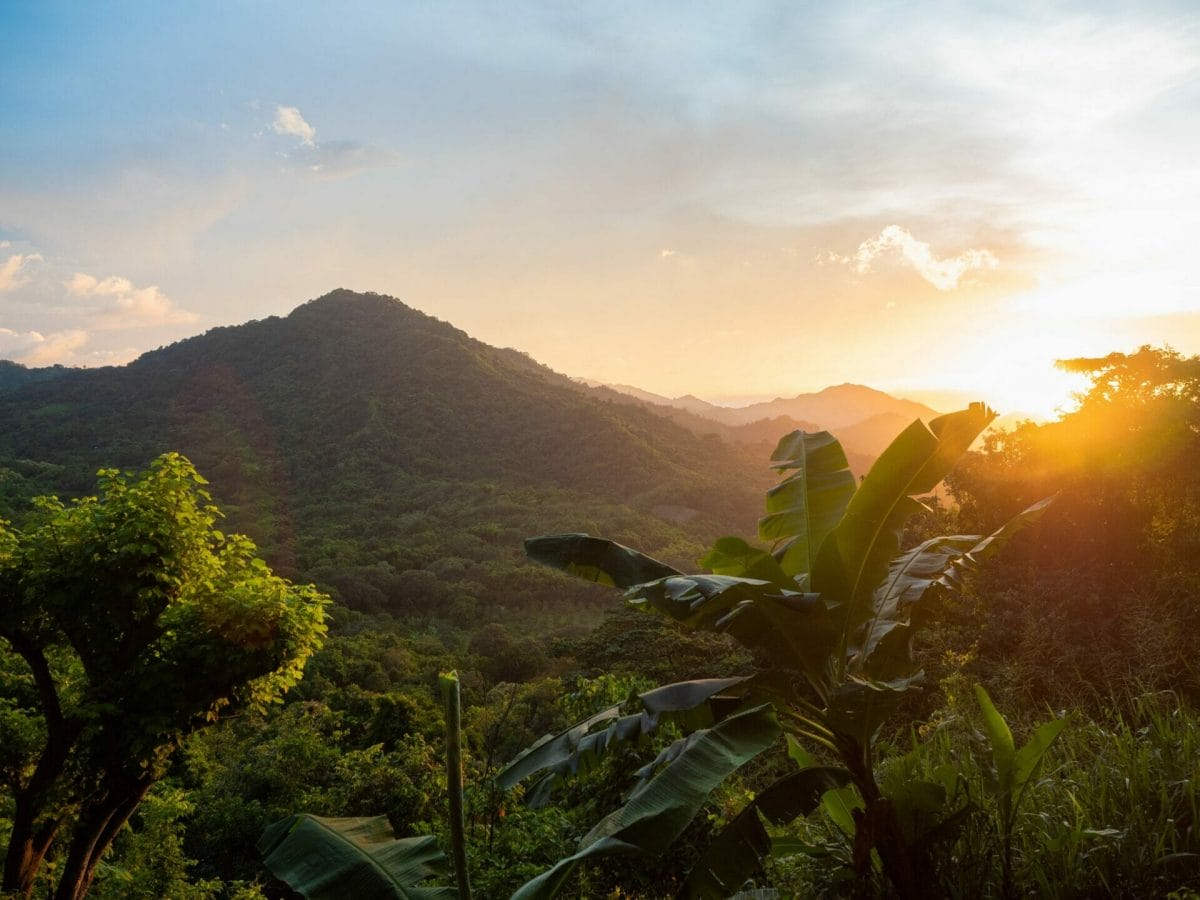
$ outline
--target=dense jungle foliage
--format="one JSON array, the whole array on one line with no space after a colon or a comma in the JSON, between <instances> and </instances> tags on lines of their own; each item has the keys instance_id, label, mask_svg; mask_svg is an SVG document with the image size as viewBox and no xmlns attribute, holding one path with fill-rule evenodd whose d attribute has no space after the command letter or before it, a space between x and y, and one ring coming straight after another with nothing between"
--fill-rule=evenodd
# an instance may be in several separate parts
<instances>
[{"instance_id":1,"label":"dense jungle foliage","mask_svg":"<svg viewBox=\"0 0 1200 900\"><path fill-rule=\"evenodd\" d=\"M520 355L481 347L423 316L389 331L367 304L354 337L380 335L353 354L321 350L317 302L285 319L260 323L253 341L234 328L206 336L225 343L222 365L189 341L123 369L7 382L0 389L0 502L15 534L37 527L31 496L95 493L95 470L110 464L140 470L169 448L185 452L210 481L227 530L251 534L275 570L332 594L328 636L282 704L230 714L185 738L95 866L89 896L107 898L285 897L289 890L269 875L255 846L268 825L295 813L387 817L398 837L434 834L449 851L440 672L458 670L463 692L467 851L476 896L503 897L576 851L581 835L622 803L637 770L683 734L672 724L596 759L538 809L493 777L535 740L662 683L750 675L763 663L725 635L677 630L604 591L524 560L521 540L557 530L605 534L687 572L723 532L751 537L771 475L765 447L731 447L562 384ZM992 437L951 472L942 505L909 521L904 548L937 534L988 533L1047 494L1059 494L1036 528L1025 531L942 605L913 650L926 672L922 690L907 693L875 743L876 779L888 796L915 784L937 784L959 817L930 847L931 885L947 896L1186 897L1200 890L1196 787L1200 772L1197 641L1200 623L1200 360L1148 347L1136 353L1068 363L1093 380L1075 412ZM716 789L668 852L657 858L594 861L574 875L567 895L661 897L677 894L703 851L770 784L802 764L832 762L811 748L763 753ZM887 896L893 889L876 857L856 858L854 797L836 790L787 827L766 823L770 851L749 884L792 896ZM0 645L1 844L8 845L17 815L15 785L30 778L29 749L41 733L31 671L6 634ZM997 716L1007 720L1016 754L1048 722L1067 720L1018 794L1001 778L1006 758ZM407 353L429 381L380 385L357 360ZM44 897L71 865L68 851L50 848L31 894ZM474 397L441 426L429 411Z\"/></svg>"}]
</instances>

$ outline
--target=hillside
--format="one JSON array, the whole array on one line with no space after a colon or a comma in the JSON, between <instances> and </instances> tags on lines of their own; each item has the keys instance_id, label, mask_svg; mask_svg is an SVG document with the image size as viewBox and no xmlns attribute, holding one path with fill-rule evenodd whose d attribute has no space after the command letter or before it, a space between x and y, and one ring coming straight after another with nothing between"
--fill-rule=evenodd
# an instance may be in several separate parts
<instances>
[{"instance_id":1,"label":"hillside","mask_svg":"<svg viewBox=\"0 0 1200 900\"><path fill-rule=\"evenodd\" d=\"M208 478L233 527L250 533L285 572L317 578L360 606L385 608L450 606L464 598L464 610L486 598L535 594L551 604L559 580L523 566L519 540L531 533L555 530L597 530L692 565L701 543L732 529L749 533L761 508L762 490L773 481L764 455L695 434L639 406L605 401L516 351L495 349L392 298L340 290L298 307L292 314L212 331L150 353L122 368L60 371L50 380L25 379L0 393L0 503L19 513L23 498L48 488L68 493L89 490L99 466L139 467L166 448L182 451Z\"/></svg>"}]
</instances>

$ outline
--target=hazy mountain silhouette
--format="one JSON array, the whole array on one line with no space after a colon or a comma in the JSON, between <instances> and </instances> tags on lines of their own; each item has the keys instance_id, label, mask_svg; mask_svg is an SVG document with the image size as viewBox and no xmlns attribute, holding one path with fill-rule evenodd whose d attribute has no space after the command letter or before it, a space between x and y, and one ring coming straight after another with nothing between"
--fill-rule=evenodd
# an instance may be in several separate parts
<instances>
[{"instance_id":1,"label":"hazy mountain silhouette","mask_svg":"<svg viewBox=\"0 0 1200 900\"><path fill-rule=\"evenodd\" d=\"M874 460L899 432L917 418L930 418L938 412L923 404L894 397L884 392L860 385L845 384L787 399L781 398L740 407L720 406L690 395L670 398L627 385L603 385L599 382L589 381L594 390L608 389L647 405L697 434L717 434L727 441L757 446L777 440L779 436L796 429L809 431L830 430L840 439L855 471L863 475Z\"/></svg>"}]
</instances>

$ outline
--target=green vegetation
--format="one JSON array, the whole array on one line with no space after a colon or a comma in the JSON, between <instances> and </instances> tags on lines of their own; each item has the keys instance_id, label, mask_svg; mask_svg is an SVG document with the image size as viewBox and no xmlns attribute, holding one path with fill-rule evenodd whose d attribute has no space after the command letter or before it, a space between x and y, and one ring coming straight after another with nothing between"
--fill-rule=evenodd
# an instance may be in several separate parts
<instances>
[{"instance_id":1,"label":"green vegetation","mask_svg":"<svg viewBox=\"0 0 1200 900\"><path fill-rule=\"evenodd\" d=\"M499 776L504 786L547 771L532 792L539 799L559 780L618 741L636 740L666 717L685 721L689 732L647 767L625 806L605 818L582 839L581 849L522 890L521 897L553 897L582 859L617 853L660 853L684 830L712 789L783 736L803 739L828 752L841 767L804 766L771 784L717 838L690 875L684 890L690 895L717 897L733 893L758 870L771 845L759 813L778 826L814 810L824 792L852 784L857 792L855 859L862 875L873 853L901 897L929 896L930 844L952 819L916 823L915 813L935 811L945 802L939 784L920 782L893 796L883 795L875 778L874 742L888 715L924 677L912 656L913 640L935 598L958 589L964 576L1045 511L1048 499L1035 504L989 536L936 536L901 554L901 534L909 517L925 509L914 497L930 493L996 414L979 403L965 410L908 427L883 453L861 485L856 485L840 445L829 433L795 432L783 438L772 458L787 477L767 494L767 515L759 523L759 538L775 542L770 552L733 536L719 540L703 561L713 574L688 576L618 544L576 533L532 539L525 544L531 557L586 579L625 589L626 602L666 615L691 628L729 633L764 662L751 676L682 682L640 695L641 709L626 716L615 706L532 748ZM1008 789L1029 775L1022 755L1014 773L1010 746L999 776ZM995 741L1008 728L987 700Z\"/></svg>"},{"instance_id":2,"label":"green vegetation","mask_svg":"<svg viewBox=\"0 0 1200 900\"><path fill-rule=\"evenodd\" d=\"M248 539L214 530L217 513L194 470L184 458L168 453L135 479L111 470L100 473L100 495L65 505L53 497L40 498L30 521L19 531L0 527L0 635L6 643L0 746L4 747L3 783L12 796L3 889L31 897L47 856L57 842L66 846L55 866L58 899L73 900L87 893L103 854L157 781L186 737L226 713L264 709L299 680L304 663L325 635L323 595L273 576Z\"/></svg>"},{"instance_id":3,"label":"green vegetation","mask_svg":"<svg viewBox=\"0 0 1200 900\"><path fill-rule=\"evenodd\" d=\"M0 512L6 525L0 622L0 844L27 844L30 775L56 726L19 644L24 634L41 641L64 720L78 715L79 739L35 826L61 824L39 861L34 896L49 895L91 865L89 897L128 900L285 897L255 847L271 824L301 812L323 819L386 817L371 832L451 855L441 673L457 670L461 690L463 814L471 886L476 897L504 899L580 850L580 841L601 820L613 825L612 839L647 838L670 851L658 856L586 857L571 884L584 897L673 897L682 891L732 893L736 884L785 896L895 896L895 858L862 790L848 783L839 734L856 739L880 797L892 800L907 855L926 876L929 896L1189 897L1200 891L1200 360L1150 348L1069 365L1094 379L1078 411L989 438L947 475L943 504L911 516L895 544L877 556L930 562L955 588L879 610L875 653L854 654L864 624L833 629L825 700L849 703L856 694L889 703L836 717L807 674L825 678L820 659L783 629L760 627L748 650L733 625L747 632L781 588L798 595L780 615L822 615L805 597L841 589L837 577L821 581L808 542L787 541L825 527L796 525L801 493L790 469L774 490L763 445L700 437L628 402L608 402L510 351L500 351L383 298L338 292L287 317L216 331L112 370L0 371ZM205 527L203 486L181 474L174 489L196 498L193 520L176 533L207 533L205 553L182 555L201 569L225 547L233 569L178 608L167 602L172 624L122 676L119 636L143 613L134 592L58 591L72 574L108 559L108 584L141 578L132 566L143 544L101 515L119 493L133 523L150 514L151 476L105 473L100 500L32 504L32 497L87 497L99 467L142 468L165 451L179 449L211 478L230 531L247 532L275 571L333 595L327 636L281 704L212 686L260 664L247 684L307 641L289 647L237 643L264 633L248 595L218 591L243 568L301 606L315 629L321 604L251 563L250 545ZM525 535L578 528L642 548L676 574L702 564L717 582L695 582L697 609L748 609L715 632L681 629L671 616L613 603L603 589L529 561L520 552ZM538 738L600 713L594 736L618 722L637 738L564 756L577 771L505 788L495 777ZM953 562L980 542L937 542L938 535L990 534L1048 494L1059 493L1039 523L959 583ZM651 840L627 817L630 790L657 804L667 795L686 798ZM757 674L780 666L781 653L809 661L783 689L815 708L787 714L775 687ZM86 859L73 838L135 784ZM751 549L762 491L772 489L766 543L783 540L781 558ZM77 567L50 554L50 523L97 555L76 557ZM805 479L824 471L810 435L776 463L804 462ZM654 685L715 679L705 699ZM773 586L703 593L721 580L751 578ZM812 568L815 582L781 586L767 556L789 577ZM190 657L187 670L172 667L163 640ZM833 487L858 495L835 465L825 473ZM637 604L680 611L666 591ZM648 702L662 707L652 728L641 723ZM155 543L150 561L172 560L171 548ZM715 542L721 522L743 537ZM981 708L975 686L982 686L997 713ZM1016 764L1025 745L1037 770Z\"/></svg>"}]
</instances>

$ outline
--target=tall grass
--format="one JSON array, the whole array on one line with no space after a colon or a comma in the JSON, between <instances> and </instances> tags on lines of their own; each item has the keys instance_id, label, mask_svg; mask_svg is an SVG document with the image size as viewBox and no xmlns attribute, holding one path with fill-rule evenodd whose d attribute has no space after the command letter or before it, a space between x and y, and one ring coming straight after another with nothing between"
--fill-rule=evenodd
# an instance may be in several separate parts
<instances>
[{"instance_id":1,"label":"tall grass","mask_svg":"<svg viewBox=\"0 0 1200 900\"><path fill-rule=\"evenodd\" d=\"M1047 754L1038 781L1030 789L1017 815L1014 836L1014 896L1057 898L1138 898L1193 897L1200 888L1200 714L1172 693L1160 691L1113 699L1105 713L1088 720L1077 714ZM894 796L921 781L943 786L946 799L939 816L961 811L954 834L940 844L937 854L940 890L951 898L1003 898L997 806L985 788L991 752L981 732L977 711L962 702L933 727L913 732L903 746L892 746L880 768L884 791ZM849 839L827 816L817 815L795 827L788 842L778 844L801 853L775 862L772 874L782 894L802 896L851 896L864 888L836 870L849 860ZM887 887L879 881L866 889L885 897Z\"/></svg>"}]
</instances>

